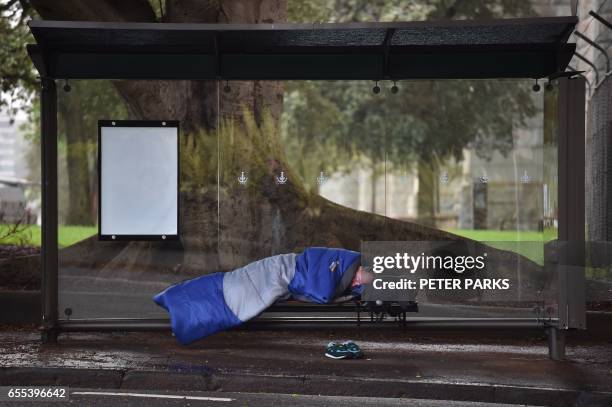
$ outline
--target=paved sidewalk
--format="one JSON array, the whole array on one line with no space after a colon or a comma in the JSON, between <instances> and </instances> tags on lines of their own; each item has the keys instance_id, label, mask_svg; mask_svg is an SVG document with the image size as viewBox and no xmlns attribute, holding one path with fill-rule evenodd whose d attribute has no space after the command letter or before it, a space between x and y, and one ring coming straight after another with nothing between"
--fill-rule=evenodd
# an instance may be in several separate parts
<instances>
[{"instance_id":1,"label":"paved sidewalk","mask_svg":"<svg viewBox=\"0 0 612 407\"><path fill-rule=\"evenodd\" d=\"M316 328L318 329L242 330L219 334L186 347L178 345L169 333L85 333L61 335L58 344L41 345L36 330L0 330L0 385L52 384L94 388L261 392L295 394L321 394L335 396L401 397L545 405L612 405L612 341L569 341L567 362L556 362L548 360L546 342L538 332L524 337L514 334L462 335L459 342L456 332L419 332L390 329ZM332 360L324 357L323 351L329 340L353 339L358 342L367 356L360 360Z\"/></svg>"}]
</instances>

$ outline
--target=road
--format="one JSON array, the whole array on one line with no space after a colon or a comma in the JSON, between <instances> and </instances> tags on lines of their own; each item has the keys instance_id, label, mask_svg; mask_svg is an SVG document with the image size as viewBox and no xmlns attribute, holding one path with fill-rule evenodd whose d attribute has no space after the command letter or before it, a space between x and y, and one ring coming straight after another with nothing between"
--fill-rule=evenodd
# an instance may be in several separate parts
<instances>
[{"instance_id":1,"label":"road","mask_svg":"<svg viewBox=\"0 0 612 407\"><path fill-rule=\"evenodd\" d=\"M72 389L70 393L70 401L66 403L50 402L19 402L18 406L28 406L37 407L46 406L55 407L63 405L86 406L134 406L138 407L173 406L203 406L220 407L245 406L254 407L283 406L304 406L321 407L325 406L344 407L367 406L386 407L396 406L429 407L502 407L511 405L458 401L390 398L368 397L322 396L261 393L186 392L154 392L130 390L116 390L110 391L91 389Z\"/></svg>"}]
</instances>

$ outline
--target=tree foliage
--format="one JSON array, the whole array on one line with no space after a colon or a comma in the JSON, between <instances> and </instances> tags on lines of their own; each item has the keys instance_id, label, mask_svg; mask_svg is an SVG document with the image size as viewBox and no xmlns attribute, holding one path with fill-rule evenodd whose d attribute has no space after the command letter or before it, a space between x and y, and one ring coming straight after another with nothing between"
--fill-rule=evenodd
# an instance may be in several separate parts
<instances>
[{"instance_id":1,"label":"tree foliage","mask_svg":"<svg viewBox=\"0 0 612 407\"><path fill-rule=\"evenodd\" d=\"M115 117L128 117L124 104L108 81L77 81L70 83L71 92L62 91L64 83L58 82L58 138L60 159L66 166L60 166L61 186L69 192L62 190L60 196L60 215L63 221L73 224L93 224L95 220L96 152L96 133L97 122L100 118ZM10 0L0 3L0 34L4 40L0 42L0 67L2 94L0 106L13 115L20 108L28 110L30 118L25 134L32 143L38 143L40 139L39 106L37 102L38 78L26 50L26 44L35 42L26 24L28 20L38 16L28 0L14 1ZM27 154L31 169L39 168L36 162L38 157ZM33 182L39 178L35 172Z\"/></svg>"},{"instance_id":2,"label":"tree foliage","mask_svg":"<svg viewBox=\"0 0 612 407\"><path fill-rule=\"evenodd\" d=\"M534 14L529 0L309 0L305 1L291 0L288 3L288 17L290 21L301 22L356 22L379 21L405 21L428 20L457 19L482 19L529 16Z\"/></svg>"},{"instance_id":3,"label":"tree foliage","mask_svg":"<svg viewBox=\"0 0 612 407\"><path fill-rule=\"evenodd\" d=\"M26 50L26 45L34 41L25 23L34 13L28 1L4 0L0 2L0 59L0 109L5 109L14 115L20 106L30 106L32 94L36 90L38 82L33 67Z\"/></svg>"},{"instance_id":4,"label":"tree foliage","mask_svg":"<svg viewBox=\"0 0 612 407\"><path fill-rule=\"evenodd\" d=\"M371 165L375 177L378 163L385 162L396 168L408 167L417 162L422 172L435 176L437 165L450 159L461 160L464 148L472 147L480 157L489 158L495 150L506 154L512 147L513 128L524 126L526 120L536 113L529 85L516 81L453 80L449 81L403 81L398 84L400 90L396 95L389 92L392 82L380 82L381 94L374 94L371 90L374 83L355 82L287 82L286 87L285 112L285 140L290 156L301 157L302 164L299 173L312 185L318 171L336 171L343 161L353 165L356 159ZM370 21L397 21L517 17L533 14L529 2L513 0L459 1L437 0L406 1L394 0L312 0L307 2L289 3L289 18L296 21L343 22ZM421 182L420 193L431 194L424 186L432 182Z\"/></svg>"}]
</instances>

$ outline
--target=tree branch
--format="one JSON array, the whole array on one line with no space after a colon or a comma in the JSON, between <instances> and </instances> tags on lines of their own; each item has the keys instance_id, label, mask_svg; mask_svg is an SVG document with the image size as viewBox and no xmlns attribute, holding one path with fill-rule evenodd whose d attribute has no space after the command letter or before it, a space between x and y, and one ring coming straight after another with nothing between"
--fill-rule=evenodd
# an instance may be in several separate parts
<instances>
[{"instance_id":1,"label":"tree branch","mask_svg":"<svg viewBox=\"0 0 612 407\"><path fill-rule=\"evenodd\" d=\"M95 21L122 21L145 22L156 22L155 12L147 0L65 0L53 2L49 2L45 0L32 0L31 4L42 18L54 20Z\"/></svg>"},{"instance_id":2,"label":"tree branch","mask_svg":"<svg viewBox=\"0 0 612 407\"><path fill-rule=\"evenodd\" d=\"M0 6L0 12L6 11L10 9L18 0L9 0L7 4L1 5Z\"/></svg>"}]
</instances>

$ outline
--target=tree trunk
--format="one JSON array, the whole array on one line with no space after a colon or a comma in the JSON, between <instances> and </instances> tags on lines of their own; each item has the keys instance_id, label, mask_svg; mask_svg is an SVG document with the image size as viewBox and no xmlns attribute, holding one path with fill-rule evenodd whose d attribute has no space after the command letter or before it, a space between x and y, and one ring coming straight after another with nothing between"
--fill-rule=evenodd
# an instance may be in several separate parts
<instances>
[{"instance_id":1,"label":"tree trunk","mask_svg":"<svg viewBox=\"0 0 612 407\"><path fill-rule=\"evenodd\" d=\"M418 181L417 206L419 221L425 225L434 226L435 224L434 207L434 186L435 188L434 172L431 165L424 160L420 160L417 167L418 173Z\"/></svg>"},{"instance_id":2,"label":"tree trunk","mask_svg":"<svg viewBox=\"0 0 612 407\"><path fill-rule=\"evenodd\" d=\"M377 167L375 162L373 162L371 168L372 168L370 181L371 185L370 198L371 202L370 206L370 210L372 213L376 213L377 185L376 183L377 179Z\"/></svg>"},{"instance_id":3,"label":"tree trunk","mask_svg":"<svg viewBox=\"0 0 612 407\"><path fill-rule=\"evenodd\" d=\"M65 223L69 225L89 225L93 224L91 195L90 180L89 157L81 107L78 92L74 92L58 99L58 108L61 113L66 140L66 152L68 187L68 210L66 216Z\"/></svg>"}]
</instances>

